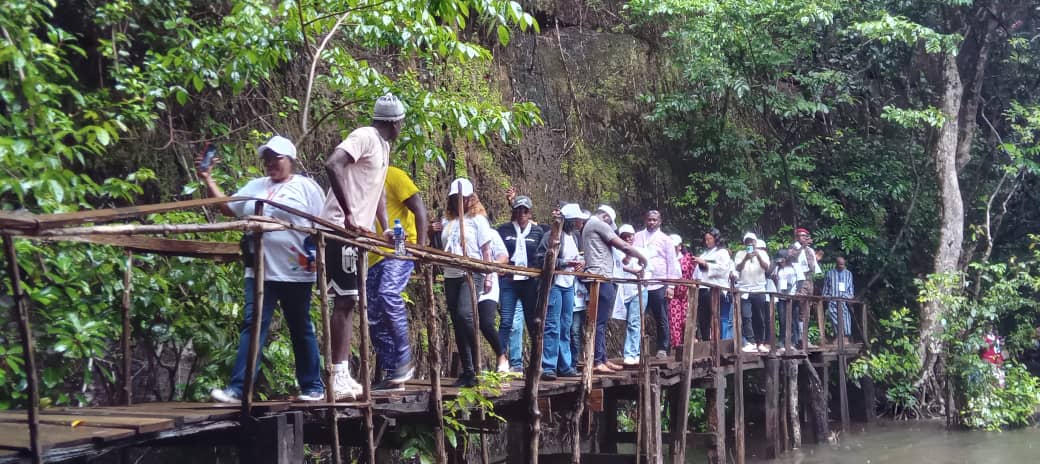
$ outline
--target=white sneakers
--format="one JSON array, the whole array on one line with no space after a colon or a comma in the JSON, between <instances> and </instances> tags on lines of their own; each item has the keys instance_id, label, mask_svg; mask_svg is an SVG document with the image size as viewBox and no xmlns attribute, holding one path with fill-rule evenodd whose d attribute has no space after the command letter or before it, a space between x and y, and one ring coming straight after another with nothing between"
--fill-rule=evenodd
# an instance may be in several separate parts
<instances>
[{"instance_id":1,"label":"white sneakers","mask_svg":"<svg viewBox=\"0 0 1040 464\"><path fill-rule=\"evenodd\" d=\"M233 391L219 388L215 388L211 390L211 397L216 401L221 403L236 404L241 404L241 397Z\"/></svg>"},{"instance_id":2,"label":"white sneakers","mask_svg":"<svg viewBox=\"0 0 1040 464\"><path fill-rule=\"evenodd\" d=\"M755 353L759 352L758 348L755 344L747 343L742 347L742 351L745 352L751 353Z\"/></svg>"},{"instance_id":3,"label":"white sneakers","mask_svg":"<svg viewBox=\"0 0 1040 464\"><path fill-rule=\"evenodd\" d=\"M338 401L346 399L356 399L362 395L363 389L361 385L352 378L349 372L349 365L346 361L338 364L333 365L333 385L334 399Z\"/></svg>"},{"instance_id":4,"label":"white sneakers","mask_svg":"<svg viewBox=\"0 0 1040 464\"><path fill-rule=\"evenodd\" d=\"M623 364L631 366L640 364L639 363L639 361L638 357L633 357L629 356L631 357L625 357L623 360Z\"/></svg>"}]
</instances>

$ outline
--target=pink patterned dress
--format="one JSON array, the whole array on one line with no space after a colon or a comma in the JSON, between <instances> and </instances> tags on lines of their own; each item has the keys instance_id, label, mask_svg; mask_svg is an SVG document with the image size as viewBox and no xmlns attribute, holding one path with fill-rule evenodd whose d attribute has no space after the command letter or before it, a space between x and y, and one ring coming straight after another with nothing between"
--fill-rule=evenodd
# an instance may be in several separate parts
<instances>
[{"instance_id":1,"label":"pink patterned dress","mask_svg":"<svg viewBox=\"0 0 1040 464\"><path fill-rule=\"evenodd\" d=\"M671 345L677 346L682 344L688 305L688 288L685 286L676 286L674 292L674 297L669 302L669 316L671 336ZM695 266L694 256L687 251L683 250L679 258L681 272L683 279L692 279Z\"/></svg>"}]
</instances>

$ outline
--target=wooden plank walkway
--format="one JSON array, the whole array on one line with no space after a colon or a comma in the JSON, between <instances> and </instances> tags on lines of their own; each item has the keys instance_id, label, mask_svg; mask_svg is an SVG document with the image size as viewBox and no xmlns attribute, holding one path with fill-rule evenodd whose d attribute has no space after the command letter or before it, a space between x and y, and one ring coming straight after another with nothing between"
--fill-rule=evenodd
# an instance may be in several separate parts
<instances>
[{"instance_id":1,"label":"wooden plank walkway","mask_svg":"<svg viewBox=\"0 0 1040 464\"><path fill-rule=\"evenodd\" d=\"M176 402L172 403L146 403L129 406L91 407L57 407L42 410L40 418L41 444L46 459L74 458L77 452L86 454L113 447L148 445L151 441L173 436L180 437L211 430L210 424L221 423L221 430L238 430L241 407L233 404ZM428 414L430 384L429 380L415 379L407 383L404 391L372 392L372 407L376 414L391 417L423 416ZM0 411L0 463L17 462L28 457L29 435L25 411ZM364 402L312 403L284 401L254 402L254 415L275 414L288 411L314 412L330 407L337 409L341 421L361 420ZM592 388L599 390L638 386L639 366L625 366L624 370L612 375L595 375ZM506 410L524 401L524 379L516 378L502 385L497 394L488 395L497 408ZM578 393L581 388L581 378L562 378L552 381L541 381L538 396L549 399ZM652 360L651 365L659 370L661 386L676 385L681 380L682 366L678 360ZM765 353L743 353L741 369L746 371L764 368ZM694 361L695 379L702 382L711 380L710 358L700 358ZM834 347L814 349L784 357L806 357L830 360L837 354ZM443 400L451 400L458 396L461 389L449 386L455 379L443 378ZM728 375L736 370L735 354L723 353L721 370ZM848 354L855 355L861 352L860 344L850 344L845 348Z\"/></svg>"}]
</instances>

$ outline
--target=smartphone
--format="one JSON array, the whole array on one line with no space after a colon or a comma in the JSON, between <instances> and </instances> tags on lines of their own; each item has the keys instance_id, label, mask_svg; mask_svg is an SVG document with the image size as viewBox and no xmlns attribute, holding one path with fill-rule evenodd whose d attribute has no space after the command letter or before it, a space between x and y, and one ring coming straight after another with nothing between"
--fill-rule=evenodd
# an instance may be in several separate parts
<instances>
[{"instance_id":1,"label":"smartphone","mask_svg":"<svg viewBox=\"0 0 1040 464\"><path fill-rule=\"evenodd\" d=\"M208 170L211 166L217 152L217 148L216 144L212 143L207 143L204 149L204 154L200 162L199 168L203 171Z\"/></svg>"}]
</instances>

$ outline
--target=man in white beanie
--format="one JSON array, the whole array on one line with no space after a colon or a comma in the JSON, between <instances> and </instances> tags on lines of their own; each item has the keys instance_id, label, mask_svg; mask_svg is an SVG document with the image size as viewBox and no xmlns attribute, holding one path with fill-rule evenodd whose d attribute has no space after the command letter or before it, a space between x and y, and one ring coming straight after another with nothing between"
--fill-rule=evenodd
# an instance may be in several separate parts
<instances>
[{"instance_id":1,"label":"man in white beanie","mask_svg":"<svg viewBox=\"0 0 1040 464\"><path fill-rule=\"evenodd\" d=\"M383 231L390 231L385 205L384 183L389 165L390 143L400 135L405 109L401 101L390 92L375 101L372 125L356 129L336 147L324 163L331 187L321 217L353 231L376 231L375 224L377 218ZM326 247L326 270L330 291L334 299L331 321L333 377L333 392L337 400L360 395L361 387L349 374L348 363L352 341L353 314L358 300L358 250L336 241L328 241Z\"/></svg>"}]
</instances>

